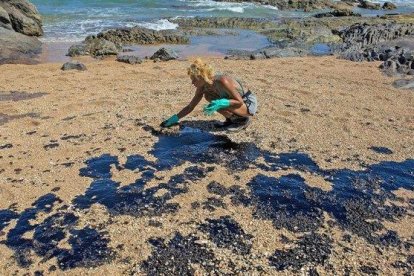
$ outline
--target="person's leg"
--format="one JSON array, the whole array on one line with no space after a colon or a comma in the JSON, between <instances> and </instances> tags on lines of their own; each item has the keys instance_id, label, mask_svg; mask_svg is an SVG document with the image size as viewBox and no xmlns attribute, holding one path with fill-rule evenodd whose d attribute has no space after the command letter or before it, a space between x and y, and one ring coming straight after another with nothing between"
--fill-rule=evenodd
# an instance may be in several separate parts
<instances>
[{"instance_id":1,"label":"person's leg","mask_svg":"<svg viewBox=\"0 0 414 276\"><path fill-rule=\"evenodd\" d=\"M240 117L248 117L252 115L250 113L249 115L248 109L245 103L242 103L244 104L240 107L236 108L229 107L229 108L222 110L228 112L229 112Z\"/></svg>"},{"instance_id":2,"label":"person's leg","mask_svg":"<svg viewBox=\"0 0 414 276\"><path fill-rule=\"evenodd\" d=\"M231 118L233 116L233 112L230 112L232 111L225 109L221 109L223 110L218 110L217 112L224 116L227 119Z\"/></svg>"}]
</instances>

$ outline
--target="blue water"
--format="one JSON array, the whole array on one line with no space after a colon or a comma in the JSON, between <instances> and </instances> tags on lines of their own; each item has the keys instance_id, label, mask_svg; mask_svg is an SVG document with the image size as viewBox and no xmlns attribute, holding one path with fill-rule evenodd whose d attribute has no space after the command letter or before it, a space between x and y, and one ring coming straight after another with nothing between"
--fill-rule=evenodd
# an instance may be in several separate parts
<instances>
[{"instance_id":1,"label":"blue water","mask_svg":"<svg viewBox=\"0 0 414 276\"><path fill-rule=\"evenodd\" d=\"M178 26L168 21L168 18L201 16L206 17L216 16L221 17L245 17L278 19L288 17L301 17L313 15L310 13L305 13L298 11L279 11L274 7L249 3L237 3L215 2L211 0L120 0L116 1L102 0L32 0L43 17L45 35L42 41L49 42L70 42L83 40L88 35L113 27L123 27L142 26L154 29L173 29ZM397 4L403 5L396 12L405 12L414 11L414 1L394 0ZM366 11L364 13L371 15L385 12L379 11Z\"/></svg>"}]
</instances>

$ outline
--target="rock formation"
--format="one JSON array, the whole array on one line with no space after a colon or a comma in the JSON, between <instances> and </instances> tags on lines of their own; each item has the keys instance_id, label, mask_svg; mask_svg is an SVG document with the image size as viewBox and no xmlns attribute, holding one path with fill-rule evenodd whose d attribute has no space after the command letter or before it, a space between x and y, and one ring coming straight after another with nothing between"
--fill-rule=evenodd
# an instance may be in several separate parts
<instances>
[{"instance_id":1,"label":"rock formation","mask_svg":"<svg viewBox=\"0 0 414 276\"><path fill-rule=\"evenodd\" d=\"M25 0L0 0L0 64L5 63L33 63L33 57L34 57L41 52L41 42L36 37L43 35L42 24L40 15L35 6L31 3Z\"/></svg>"}]
</instances>

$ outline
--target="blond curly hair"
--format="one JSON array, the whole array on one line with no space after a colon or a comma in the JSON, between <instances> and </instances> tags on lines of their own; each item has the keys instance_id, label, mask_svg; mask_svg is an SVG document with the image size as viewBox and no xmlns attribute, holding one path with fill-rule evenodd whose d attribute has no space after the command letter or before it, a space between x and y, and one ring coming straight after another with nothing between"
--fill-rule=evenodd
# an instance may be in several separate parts
<instances>
[{"instance_id":1,"label":"blond curly hair","mask_svg":"<svg viewBox=\"0 0 414 276\"><path fill-rule=\"evenodd\" d=\"M214 72L213 68L209 65L207 64L199 58L196 58L190 66L187 71L188 75L192 78L200 79L201 78L209 84L212 84L214 79Z\"/></svg>"}]
</instances>

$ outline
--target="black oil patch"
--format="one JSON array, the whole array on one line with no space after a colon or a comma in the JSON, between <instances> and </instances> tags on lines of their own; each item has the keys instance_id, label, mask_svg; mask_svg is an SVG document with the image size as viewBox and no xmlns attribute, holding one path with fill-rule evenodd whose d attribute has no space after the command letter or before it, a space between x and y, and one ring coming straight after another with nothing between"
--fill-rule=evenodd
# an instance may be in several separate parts
<instances>
[{"instance_id":1,"label":"black oil patch","mask_svg":"<svg viewBox=\"0 0 414 276\"><path fill-rule=\"evenodd\" d=\"M278 229L285 228L291 231L298 232L296 231L304 232L318 229L323 224L323 211L307 196L307 192L310 188L305 182L303 178L295 174L289 174L278 179L260 174L251 180L248 185L251 190L253 203L256 207L254 215L259 218L272 220L274 226Z\"/></svg>"},{"instance_id":2,"label":"black oil patch","mask_svg":"<svg viewBox=\"0 0 414 276\"><path fill-rule=\"evenodd\" d=\"M160 183L157 187L145 188L145 184L154 178L155 168L158 164L147 161L141 156L137 155L129 156L126 163L123 168L119 164L117 157L108 155L103 155L100 157L91 159L86 162L87 167L81 169L80 174L82 176L92 177L94 180L84 195L77 196L73 202L76 208L83 209L88 209L92 204L99 203L105 206L111 215L124 215L126 214L138 217L143 216L159 216L165 213L175 213L179 208L178 203L169 203L168 201L178 195L188 191L188 185L197 180L204 178L210 169L201 167L193 166L186 168L182 174L175 175L166 183ZM134 183L121 187L118 183L111 180L111 165L119 170L124 169L141 171L141 178L137 179ZM160 196L158 192L164 192Z\"/></svg>"},{"instance_id":3,"label":"black oil patch","mask_svg":"<svg viewBox=\"0 0 414 276\"><path fill-rule=\"evenodd\" d=\"M16 115L9 115L2 113L0 113L0 126L5 124L12 120L20 119L23 118L27 117L34 118L38 118L39 116L39 114L37 113L28 113Z\"/></svg>"},{"instance_id":4,"label":"black oil patch","mask_svg":"<svg viewBox=\"0 0 414 276\"><path fill-rule=\"evenodd\" d=\"M229 192L223 185L215 181L211 181L207 186L207 189L209 193L215 194L221 196L226 196Z\"/></svg>"},{"instance_id":5,"label":"black oil patch","mask_svg":"<svg viewBox=\"0 0 414 276\"><path fill-rule=\"evenodd\" d=\"M52 143L44 145L44 149L47 150L59 147L59 143L53 142Z\"/></svg>"},{"instance_id":6,"label":"black oil patch","mask_svg":"<svg viewBox=\"0 0 414 276\"><path fill-rule=\"evenodd\" d=\"M384 154L388 154L386 155L393 154L393 151L388 148L384 147L373 146L368 149L370 149L377 153Z\"/></svg>"},{"instance_id":7,"label":"black oil patch","mask_svg":"<svg viewBox=\"0 0 414 276\"><path fill-rule=\"evenodd\" d=\"M378 275L378 269L374 267L365 265L364 265L360 267L359 271L366 275L374 275L372 276Z\"/></svg>"},{"instance_id":8,"label":"black oil patch","mask_svg":"<svg viewBox=\"0 0 414 276\"><path fill-rule=\"evenodd\" d=\"M12 220L18 218L18 213L12 210L4 209L2 210L0 210L0 231L7 227Z\"/></svg>"},{"instance_id":9,"label":"black oil patch","mask_svg":"<svg viewBox=\"0 0 414 276\"><path fill-rule=\"evenodd\" d=\"M227 207L227 206L223 201L221 198L209 197L207 200L202 203L203 209L206 209L211 212L216 210L217 208L221 208L226 209Z\"/></svg>"},{"instance_id":10,"label":"black oil patch","mask_svg":"<svg viewBox=\"0 0 414 276\"><path fill-rule=\"evenodd\" d=\"M153 150L148 152L158 158L158 165L160 169L164 169L174 167L182 164L187 161L196 164L202 163L213 164L220 164L235 170L246 169L256 160L260 153L259 148L252 143L244 143L238 144L231 141L227 136L221 135L217 135L190 128L183 128L179 134L175 135L161 135L153 129L147 127L148 130L156 134L159 140L154 146Z\"/></svg>"},{"instance_id":11,"label":"black oil patch","mask_svg":"<svg viewBox=\"0 0 414 276\"><path fill-rule=\"evenodd\" d=\"M249 254L252 246L252 240L253 236L249 234L246 234L239 224L233 219L229 216L225 216L218 219L207 219L205 224L201 224L199 227L200 230L208 234L210 238L218 247L230 249L235 253L244 255L245 254Z\"/></svg>"},{"instance_id":12,"label":"black oil patch","mask_svg":"<svg viewBox=\"0 0 414 276\"><path fill-rule=\"evenodd\" d=\"M72 250L64 250L57 256L59 267L64 270L77 267L84 267L86 268L99 266L110 261L114 258L114 252L108 247L109 239L105 237L105 233L101 233L94 229L87 227L80 230L70 230L71 236L68 242L71 246Z\"/></svg>"},{"instance_id":13,"label":"black oil patch","mask_svg":"<svg viewBox=\"0 0 414 276\"><path fill-rule=\"evenodd\" d=\"M395 162L383 162L369 167L364 171L353 171L348 169L327 171L320 171L321 175L332 184L333 189L327 192L317 188L309 187L300 176L293 174L276 178L263 175L256 176L248 185L251 189L252 203L255 207L255 215L260 218L272 220L276 228L284 228L298 232L304 232L318 229L323 222L322 213L324 211L330 214L341 228L364 238L370 243L386 246L399 246L401 242L396 232L388 231L384 234L377 233L384 229L383 220L393 221L406 215L407 209L391 203L386 205L387 200L394 201L398 198L391 192L402 187L413 191L414 160L407 160L401 163ZM308 170L309 166L303 167Z\"/></svg>"},{"instance_id":14,"label":"black oil patch","mask_svg":"<svg viewBox=\"0 0 414 276\"><path fill-rule=\"evenodd\" d=\"M41 97L48 94L49 93L44 93L38 92L34 93L30 93L22 91L12 91L8 92L0 92L0 101L12 101L16 102L17 101L28 100L36 98Z\"/></svg>"},{"instance_id":15,"label":"black oil patch","mask_svg":"<svg viewBox=\"0 0 414 276\"><path fill-rule=\"evenodd\" d=\"M269 260L270 264L279 270L291 269L296 270L309 265L324 265L331 252L332 241L324 234L319 234L323 224L338 227L347 233L359 236L379 247L395 247L410 250L410 242L402 242L396 232L386 230L383 221L394 222L407 215L407 210L414 210L414 200L403 200L392 192L400 188L414 191L414 160L410 159L400 162L382 162L357 171L347 169L335 170L323 170L305 153L294 152L277 154L262 150L250 143L235 144L226 137L184 128L180 134L172 136L149 129L159 139L149 153L155 157L157 161L150 161L140 155L129 155L125 164L120 164L118 157L107 154L87 160L84 167L79 172L81 176L91 178L91 183L85 193L75 197L72 202L74 209L87 210L94 204L102 204L112 216L123 215L154 217L179 212L180 204L171 200L187 192L217 166L228 168L230 173L243 171L250 168L261 171L247 183L227 187L214 181L207 185L207 189L213 196L204 201L200 200L191 205L195 208L205 207L213 211L219 208L226 208L224 201L229 198L232 205L251 207L256 219L270 220L276 228L286 228L301 237L293 248L276 251ZM35 202L33 207L18 213L11 209L0 212L0 225L5 229L13 220L17 220L16 226L7 233L6 245L13 250L18 264L24 268L31 264L33 253L47 259L56 258L60 269L95 266L110 261L114 256L108 245L109 239L106 233L90 228L76 229L78 218L67 209L61 209L57 214L49 215L39 224L32 225L28 222L35 219L38 213L49 213L54 205L60 202L55 195L48 194L38 200L50 203ZM202 268L208 273L212 272L217 262L211 250L199 244L194 236L177 235L168 242L158 239L151 240L155 250L142 266L148 274L194 273L193 264ZM230 216L206 221L202 227L213 242L236 252L248 252L251 239ZM332 190L326 191L307 185L300 172L312 173L332 184ZM111 178L114 171L129 170L137 173L137 179L132 183L122 186ZM168 171L185 163L186 168L166 181L157 177L157 172ZM266 173L287 169L299 172L277 177L269 177ZM69 242L71 249L59 248L58 243L64 239ZM26 239L24 234L34 231L33 239ZM324 222L323 212L327 212L332 219ZM409 207L394 204L395 201L405 202ZM149 181L157 186L146 187ZM292 259L295 255L302 256L299 260ZM225 265L232 269L231 260ZM233 174L236 183L241 179ZM162 225L150 223L156 228Z\"/></svg>"},{"instance_id":16,"label":"black oil patch","mask_svg":"<svg viewBox=\"0 0 414 276\"><path fill-rule=\"evenodd\" d=\"M43 257L43 262L53 258L57 259L59 268L63 270L76 267L91 267L100 265L113 258L112 250L108 248L109 239L105 238L105 233L97 231L88 227L83 229L75 229L78 220L77 216L69 212L59 212L46 217L41 223L33 224L31 221L35 220L40 213L50 213L55 205L62 202L55 194L46 194L33 203L31 208L26 209L18 215L18 213L8 214L2 209L3 216L2 221L10 221L3 218L13 219L17 219L15 227L8 232L4 244L14 251L14 258L19 266L24 267L28 267L33 263L32 259L34 255ZM69 236L68 241L71 247L69 248L62 248L58 247L59 242ZM33 238L26 238L25 235L33 231ZM2 222L2 227L6 224Z\"/></svg>"},{"instance_id":17,"label":"black oil patch","mask_svg":"<svg viewBox=\"0 0 414 276\"><path fill-rule=\"evenodd\" d=\"M324 265L327 260L328 260L331 253L332 241L327 235L313 232L307 234L299 240L294 248L285 251L281 250L277 250L269 259L271 265L275 267L277 271L282 271L287 269L291 269L296 271L309 264L316 266L317 265Z\"/></svg>"},{"instance_id":18,"label":"black oil patch","mask_svg":"<svg viewBox=\"0 0 414 276\"><path fill-rule=\"evenodd\" d=\"M9 143L2 145L0 145L0 149L6 149L13 148L13 145Z\"/></svg>"},{"instance_id":19,"label":"black oil patch","mask_svg":"<svg viewBox=\"0 0 414 276\"><path fill-rule=\"evenodd\" d=\"M154 249L151 256L140 265L147 275L194 275L195 271L192 265L196 264L203 268L208 273L212 273L216 266L214 255L211 251L204 246L197 243L198 238L193 236L183 236L179 233L177 233L167 244L163 239L155 238L149 241L154 247Z\"/></svg>"}]
</instances>

